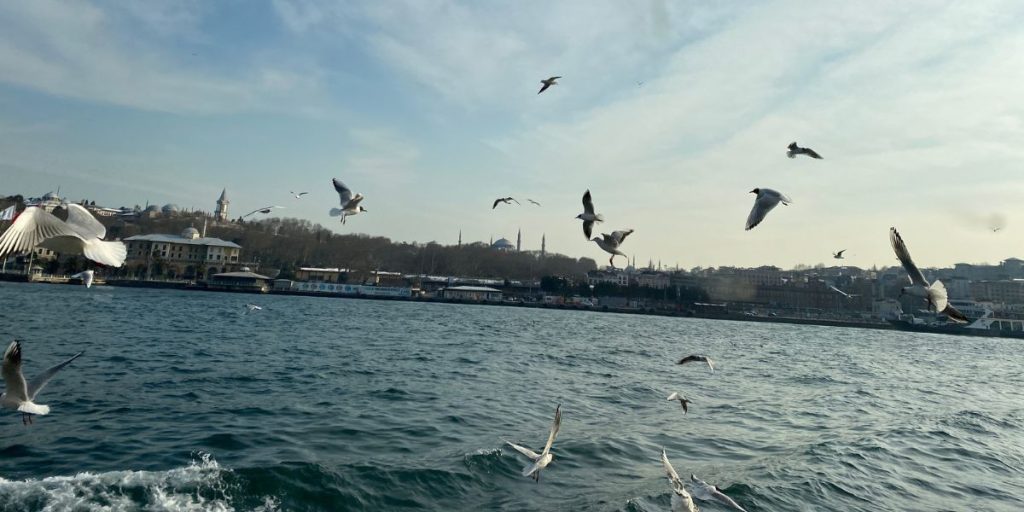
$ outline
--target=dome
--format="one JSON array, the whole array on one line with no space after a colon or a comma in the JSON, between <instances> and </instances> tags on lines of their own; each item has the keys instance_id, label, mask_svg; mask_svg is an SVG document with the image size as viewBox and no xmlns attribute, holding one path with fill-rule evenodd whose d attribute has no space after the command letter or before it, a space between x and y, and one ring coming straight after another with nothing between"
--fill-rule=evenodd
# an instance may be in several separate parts
<instances>
[{"instance_id":1,"label":"dome","mask_svg":"<svg viewBox=\"0 0 1024 512\"><path fill-rule=\"evenodd\" d=\"M504 238L500 238L500 239L494 242L491 247L495 249L504 250L512 250L515 246L510 241Z\"/></svg>"},{"instance_id":2,"label":"dome","mask_svg":"<svg viewBox=\"0 0 1024 512\"><path fill-rule=\"evenodd\" d=\"M179 209L177 205L173 204L166 204L161 208L162 213L166 215L170 215L178 212Z\"/></svg>"},{"instance_id":3,"label":"dome","mask_svg":"<svg viewBox=\"0 0 1024 512\"><path fill-rule=\"evenodd\" d=\"M182 233L182 238L189 239L196 239L200 237L200 233L196 228L192 227L187 227Z\"/></svg>"},{"instance_id":4,"label":"dome","mask_svg":"<svg viewBox=\"0 0 1024 512\"><path fill-rule=\"evenodd\" d=\"M59 198L56 194L52 192L48 192L48 193L44 195L42 199L48 200L52 200L59 199Z\"/></svg>"}]
</instances>

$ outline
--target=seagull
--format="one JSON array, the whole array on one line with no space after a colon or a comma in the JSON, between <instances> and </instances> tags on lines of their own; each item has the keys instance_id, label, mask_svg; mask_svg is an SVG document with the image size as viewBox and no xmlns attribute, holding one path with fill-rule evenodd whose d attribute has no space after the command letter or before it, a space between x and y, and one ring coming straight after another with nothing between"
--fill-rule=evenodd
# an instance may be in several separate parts
<instances>
[{"instance_id":1,"label":"seagull","mask_svg":"<svg viewBox=\"0 0 1024 512\"><path fill-rule=\"evenodd\" d=\"M745 512L747 511L732 499L726 495L716 486L710 485L703 481L698 479L695 475L691 474L691 480L694 496L703 501L716 501L740 512Z\"/></svg>"},{"instance_id":2,"label":"seagull","mask_svg":"<svg viewBox=\"0 0 1024 512\"><path fill-rule=\"evenodd\" d=\"M87 209L80 205L71 203L65 205L67 209L67 220L63 221L39 207L27 207L0 237L0 257L12 253L22 253L27 252L38 246L60 253L71 254L80 254L97 263L114 267L121 267L127 255L126 245L119 241L102 241L106 234L106 228L90 214Z\"/></svg>"},{"instance_id":3,"label":"seagull","mask_svg":"<svg viewBox=\"0 0 1024 512\"><path fill-rule=\"evenodd\" d=\"M787 156L790 158L794 158L800 154L804 154L813 158L818 159L823 159L820 155L812 149L808 148L799 147L796 142L792 142L788 147Z\"/></svg>"},{"instance_id":4,"label":"seagull","mask_svg":"<svg viewBox=\"0 0 1024 512\"><path fill-rule=\"evenodd\" d=\"M833 254L834 259L844 259L843 254L846 250L845 249L834 253Z\"/></svg>"},{"instance_id":5,"label":"seagull","mask_svg":"<svg viewBox=\"0 0 1024 512\"><path fill-rule=\"evenodd\" d=\"M501 203L506 204L510 204L510 202L515 202L516 204L520 204L519 202L512 197L504 197L506 198L501 198L495 199L491 209L495 209L498 204Z\"/></svg>"},{"instance_id":6,"label":"seagull","mask_svg":"<svg viewBox=\"0 0 1024 512\"><path fill-rule=\"evenodd\" d=\"M705 362L709 368L710 371L713 375L714 371L713 363L712 359L704 355L691 355L683 358L679 360L677 364L682 365L692 362Z\"/></svg>"},{"instance_id":7,"label":"seagull","mask_svg":"<svg viewBox=\"0 0 1024 512\"><path fill-rule=\"evenodd\" d=\"M673 489L672 504L672 510L682 510L685 512L697 512L697 508L693 501L691 496L687 491L680 477L671 464L664 449L661 455L661 461L671 484Z\"/></svg>"},{"instance_id":8,"label":"seagull","mask_svg":"<svg viewBox=\"0 0 1024 512\"><path fill-rule=\"evenodd\" d=\"M667 398L668 401L678 400L680 403L684 412L684 416L688 411L688 404L692 402L677 392L672 392Z\"/></svg>"},{"instance_id":9,"label":"seagull","mask_svg":"<svg viewBox=\"0 0 1024 512\"><path fill-rule=\"evenodd\" d=\"M628 258L625 254L618 249L626 237L634 231L633 229L623 230L615 231L610 234L602 234L602 237L594 237L591 241L596 242L599 247L612 255L609 260L609 265L614 269L613 259L616 254Z\"/></svg>"},{"instance_id":10,"label":"seagull","mask_svg":"<svg viewBox=\"0 0 1024 512\"><path fill-rule=\"evenodd\" d=\"M94 278L94 271L92 269L77 273L70 277L73 278L81 279L86 288L90 288L93 282Z\"/></svg>"},{"instance_id":11,"label":"seagull","mask_svg":"<svg viewBox=\"0 0 1024 512\"><path fill-rule=\"evenodd\" d=\"M645 82L643 81L638 81L636 82L638 87L642 87L643 86Z\"/></svg>"},{"instance_id":12,"label":"seagull","mask_svg":"<svg viewBox=\"0 0 1024 512\"><path fill-rule=\"evenodd\" d=\"M948 296L944 285L937 280L929 284L922 273L914 263L901 237L894 226L890 230L890 242L897 257L909 275L911 286L901 288L900 296L907 294L926 299L929 307L948 316L952 320L961 323L966 323L969 319L948 303Z\"/></svg>"},{"instance_id":13,"label":"seagull","mask_svg":"<svg viewBox=\"0 0 1024 512\"><path fill-rule=\"evenodd\" d=\"M603 222L604 220L602 215L594 213L594 207L589 189L588 189L583 196L582 200L584 208L584 213L578 215L576 218L583 220L583 230L585 237L590 241L594 222Z\"/></svg>"},{"instance_id":14,"label":"seagull","mask_svg":"<svg viewBox=\"0 0 1024 512\"><path fill-rule=\"evenodd\" d=\"M543 92L553 85L557 85L556 80L563 78L560 76L554 76L547 79L540 81L543 85L537 94L539 94Z\"/></svg>"},{"instance_id":15,"label":"seagull","mask_svg":"<svg viewBox=\"0 0 1024 512\"><path fill-rule=\"evenodd\" d=\"M531 477L539 484L540 471L548 466L553 459L553 455L550 451L553 443L559 431L561 420L560 404L556 407L555 416L550 431L548 439L544 447L542 452L538 454L527 448L508 441L506 443L523 455L529 458L533 463L527 466L523 469L522 476Z\"/></svg>"},{"instance_id":16,"label":"seagull","mask_svg":"<svg viewBox=\"0 0 1024 512\"><path fill-rule=\"evenodd\" d=\"M850 294L841 290L833 285L829 285L829 288L837 292L845 297L845 298L850 299L855 298L853 297L857 297L860 295L854 294Z\"/></svg>"},{"instance_id":17,"label":"seagull","mask_svg":"<svg viewBox=\"0 0 1024 512\"><path fill-rule=\"evenodd\" d=\"M293 191L290 191L290 192L293 196L295 199L299 199L303 196L309 193L307 192L299 192L297 193Z\"/></svg>"},{"instance_id":18,"label":"seagull","mask_svg":"<svg viewBox=\"0 0 1024 512\"><path fill-rule=\"evenodd\" d=\"M249 310L246 312L251 312L264 309L262 307L255 304L249 303L248 303L244 306Z\"/></svg>"},{"instance_id":19,"label":"seagull","mask_svg":"<svg viewBox=\"0 0 1024 512\"><path fill-rule=\"evenodd\" d=\"M359 204L364 198L360 193L354 193L338 179L333 178L332 183L339 196L341 208L332 208L329 213L332 216L341 216L341 224L345 224L347 216L355 215L359 213L368 211Z\"/></svg>"},{"instance_id":20,"label":"seagull","mask_svg":"<svg viewBox=\"0 0 1024 512\"><path fill-rule=\"evenodd\" d=\"M265 207L259 208L242 216L246 218L258 213L267 214L271 213L272 210L277 209L286 208L282 206L269 206Z\"/></svg>"},{"instance_id":21,"label":"seagull","mask_svg":"<svg viewBox=\"0 0 1024 512\"><path fill-rule=\"evenodd\" d=\"M527 198L528 201L533 204L537 206L542 206L540 203L534 200Z\"/></svg>"},{"instance_id":22,"label":"seagull","mask_svg":"<svg viewBox=\"0 0 1024 512\"><path fill-rule=\"evenodd\" d=\"M7 348L3 355L2 374L5 384L5 392L0 395L0 406L6 409L13 409L22 413L23 424L32 424L32 415L45 415L49 413L50 407L32 402L38 394L54 376L61 369L84 353L80 352L63 362L46 370L27 383L22 372L22 360L21 341L15 340Z\"/></svg>"},{"instance_id":23,"label":"seagull","mask_svg":"<svg viewBox=\"0 0 1024 512\"><path fill-rule=\"evenodd\" d=\"M755 188L749 192L757 195L756 196L755 202L746 222L745 230L750 230L762 222L769 211L776 207L780 203L787 205L792 202L788 197L774 190L765 188Z\"/></svg>"}]
</instances>

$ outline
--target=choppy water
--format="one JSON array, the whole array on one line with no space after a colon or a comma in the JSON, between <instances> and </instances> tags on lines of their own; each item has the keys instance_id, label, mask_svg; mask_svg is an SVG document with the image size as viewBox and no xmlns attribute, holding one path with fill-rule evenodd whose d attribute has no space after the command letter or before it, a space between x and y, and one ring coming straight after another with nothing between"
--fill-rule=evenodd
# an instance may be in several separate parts
<instances>
[{"instance_id":1,"label":"choppy water","mask_svg":"<svg viewBox=\"0 0 1024 512\"><path fill-rule=\"evenodd\" d=\"M41 285L0 284L0 339L23 338L28 375L82 349L87 350L39 396L53 411L25 428L17 414L0 414L0 510L669 510L670 490L658 460L663 446L681 474L693 473L722 488L749 511L817 510L1024 510L1024 395L1019 341L849 329L510 308ZM500 442L507 438L540 449L558 402L564 416L555 459L537 484L519 475L526 461ZM679 355L703 351L718 360L718 372L711 376L703 366L674 366ZM665 397L675 389L694 399L688 416ZM256 300L265 310L244 315L244 303ZM700 503L702 510L726 510L718 504Z\"/></svg>"}]
</instances>

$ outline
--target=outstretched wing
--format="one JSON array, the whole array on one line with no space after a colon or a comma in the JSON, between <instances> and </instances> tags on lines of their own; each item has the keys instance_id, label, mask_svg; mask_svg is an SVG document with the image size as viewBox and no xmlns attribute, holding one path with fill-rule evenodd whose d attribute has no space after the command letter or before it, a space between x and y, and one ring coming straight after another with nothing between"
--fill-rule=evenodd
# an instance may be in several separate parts
<instances>
[{"instance_id":1,"label":"outstretched wing","mask_svg":"<svg viewBox=\"0 0 1024 512\"><path fill-rule=\"evenodd\" d=\"M555 416L552 424L548 440L547 441L542 452L545 454L549 452L557 435L560 428L561 420L560 403L556 408Z\"/></svg>"},{"instance_id":2,"label":"outstretched wing","mask_svg":"<svg viewBox=\"0 0 1024 512\"><path fill-rule=\"evenodd\" d=\"M836 257L842 257L843 253L847 250L843 249L845 250L841 250L836 253Z\"/></svg>"},{"instance_id":3,"label":"outstretched wing","mask_svg":"<svg viewBox=\"0 0 1024 512\"><path fill-rule=\"evenodd\" d=\"M105 227L89 213L87 209L81 205L72 203L67 205L68 216L66 222L69 227L81 236L84 240L97 239L103 239L106 234Z\"/></svg>"},{"instance_id":4,"label":"outstretched wing","mask_svg":"<svg viewBox=\"0 0 1024 512\"><path fill-rule=\"evenodd\" d=\"M918 268L913 261L900 235L894 226L890 230L890 239L892 247L897 257L909 275L912 284L927 287L929 284L925 279L922 272Z\"/></svg>"},{"instance_id":5,"label":"outstretched wing","mask_svg":"<svg viewBox=\"0 0 1024 512\"><path fill-rule=\"evenodd\" d=\"M583 231L587 240L591 240L593 226L595 221L588 221L584 220L583 223Z\"/></svg>"},{"instance_id":6,"label":"outstretched wing","mask_svg":"<svg viewBox=\"0 0 1024 512\"><path fill-rule=\"evenodd\" d=\"M951 319L959 323L966 323L970 320L966 316L951 305L947 304L945 308L940 312L946 315Z\"/></svg>"},{"instance_id":7,"label":"outstretched wing","mask_svg":"<svg viewBox=\"0 0 1024 512\"><path fill-rule=\"evenodd\" d=\"M754 204L746 222L745 229L749 230L755 227L761 223L769 212L778 205L780 198L767 194L763 194L756 198Z\"/></svg>"},{"instance_id":8,"label":"outstretched wing","mask_svg":"<svg viewBox=\"0 0 1024 512\"><path fill-rule=\"evenodd\" d=\"M813 158L818 159L822 159L823 157L819 155L819 154L812 149L808 148L804 148L804 153Z\"/></svg>"},{"instance_id":9,"label":"outstretched wing","mask_svg":"<svg viewBox=\"0 0 1024 512\"><path fill-rule=\"evenodd\" d=\"M21 370L22 360L21 346L19 341L13 341L4 352L1 372L5 383L5 394L9 397L21 401L29 401L26 383Z\"/></svg>"},{"instance_id":10,"label":"outstretched wing","mask_svg":"<svg viewBox=\"0 0 1024 512\"><path fill-rule=\"evenodd\" d=\"M615 241L617 245L622 243L626 237L634 231L632 228L628 230L624 230L614 231L611 235Z\"/></svg>"},{"instance_id":11,"label":"outstretched wing","mask_svg":"<svg viewBox=\"0 0 1024 512\"><path fill-rule=\"evenodd\" d=\"M335 189L339 195L340 204L342 208L346 208L349 202L352 198L353 192L346 185L336 178L332 178L332 182Z\"/></svg>"},{"instance_id":12,"label":"outstretched wing","mask_svg":"<svg viewBox=\"0 0 1024 512\"><path fill-rule=\"evenodd\" d=\"M53 378L55 374L83 354L85 352L79 352L63 362L52 367L46 370L32 379L28 384L28 394L29 400L34 400L36 396L48 383Z\"/></svg>"},{"instance_id":13,"label":"outstretched wing","mask_svg":"<svg viewBox=\"0 0 1024 512\"><path fill-rule=\"evenodd\" d=\"M533 451L525 447L516 444L509 441L504 442L520 453L525 456L532 460L537 460L541 456Z\"/></svg>"},{"instance_id":14,"label":"outstretched wing","mask_svg":"<svg viewBox=\"0 0 1024 512\"><path fill-rule=\"evenodd\" d=\"M348 209L355 209L358 205L364 198L362 195L357 193L350 201L348 204Z\"/></svg>"},{"instance_id":15,"label":"outstretched wing","mask_svg":"<svg viewBox=\"0 0 1024 512\"><path fill-rule=\"evenodd\" d=\"M492 209L495 209L498 204L502 202L502 198L499 198L495 200L492 206Z\"/></svg>"},{"instance_id":16,"label":"outstretched wing","mask_svg":"<svg viewBox=\"0 0 1024 512\"><path fill-rule=\"evenodd\" d=\"M29 251L47 239L65 236L80 238L82 237L68 225L55 216L38 207L28 207L23 211L6 231L0 237L0 256L12 253L20 253Z\"/></svg>"},{"instance_id":17,"label":"outstretched wing","mask_svg":"<svg viewBox=\"0 0 1024 512\"><path fill-rule=\"evenodd\" d=\"M594 207L590 191L588 189L583 196L582 200L585 213L594 214ZM590 236L588 232L588 238Z\"/></svg>"}]
</instances>

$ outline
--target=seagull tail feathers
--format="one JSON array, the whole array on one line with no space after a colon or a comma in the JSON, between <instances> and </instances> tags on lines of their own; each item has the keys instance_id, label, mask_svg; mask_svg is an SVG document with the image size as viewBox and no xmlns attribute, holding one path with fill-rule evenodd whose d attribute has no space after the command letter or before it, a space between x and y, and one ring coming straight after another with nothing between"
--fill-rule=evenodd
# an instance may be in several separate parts
<instances>
[{"instance_id":1,"label":"seagull tail feathers","mask_svg":"<svg viewBox=\"0 0 1024 512\"><path fill-rule=\"evenodd\" d=\"M44 415L49 414L50 408L46 405L41 405L30 402L24 402L17 409L19 412L36 415Z\"/></svg>"},{"instance_id":2,"label":"seagull tail feathers","mask_svg":"<svg viewBox=\"0 0 1024 512\"><path fill-rule=\"evenodd\" d=\"M530 477L535 473L540 470L539 464L535 462L535 463L529 465L524 468L522 472L522 476L526 477Z\"/></svg>"},{"instance_id":3,"label":"seagull tail feathers","mask_svg":"<svg viewBox=\"0 0 1024 512\"><path fill-rule=\"evenodd\" d=\"M948 295L944 285L941 281L936 280L929 286L928 291L929 299L934 307L936 312L941 312L945 310L948 305Z\"/></svg>"},{"instance_id":4,"label":"seagull tail feathers","mask_svg":"<svg viewBox=\"0 0 1024 512\"><path fill-rule=\"evenodd\" d=\"M125 244L119 241L106 241L96 240L87 242L84 247L83 253L88 259L101 264L113 267L120 267L123 265L127 255L127 250Z\"/></svg>"},{"instance_id":5,"label":"seagull tail feathers","mask_svg":"<svg viewBox=\"0 0 1024 512\"><path fill-rule=\"evenodd\" d=\"M595 216L595 220L598 222L604 222L605 219L604 218L602 214L598 214Z\"/></svg>"},{"instance_id":6,"label":"seagull tail feathers","mask_svg":"<svg viewBox=\"0 0 1024 512\"><path fill-rule=\"evenodd\" d=\"M331 208L329 212L329 215L333 217L337 217L342 215L343 210L342 210L338 208Z\"/></svg>"}]
</instances>

